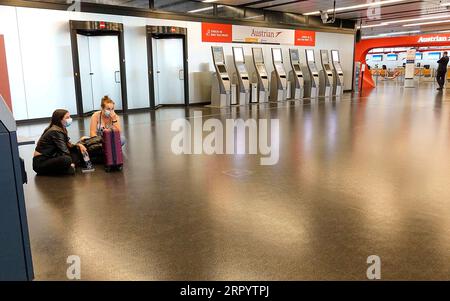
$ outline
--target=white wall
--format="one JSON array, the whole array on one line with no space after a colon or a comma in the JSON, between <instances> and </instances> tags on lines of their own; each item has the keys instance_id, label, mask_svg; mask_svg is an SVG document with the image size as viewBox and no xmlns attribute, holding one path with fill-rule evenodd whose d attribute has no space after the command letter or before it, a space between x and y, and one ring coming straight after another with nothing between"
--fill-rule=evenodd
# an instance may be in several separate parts
<instances>
[{"instance_id":1,"label":"white wall","mask_svg":"<svg viewBox=\"0 0 450 301\"><path fill-rule=\"evenodd\" d=\"M190 103L210 101L209 88L210 74L213 70L210 46L215 44L201 42L201 22L195 22L97 14L27 8L0 6L0 33L5 35L6 51L10 80L14 115L17 120L47 117L57 108L65 108L76 114L76 103L72 64L69 24L69 20L100 20L108 22L124 23L125 51L128 98L129 109L149 107L149 96L147 65L147 53L145 25L179 26L187 28L188 36L189 81ZM316 32L316 56L319 61L319 49L340 49L343 70L346 74L345 89L351 89L351 80L354 43L353 35ZM268 72L272 72L270 45L228 44L222 44L230 64L232 59L231 46L243 46L247 59L250 64L251 47L263 47ZM284 55L286 71L290 71L288 49L293 46L281 45ZM298 47L304 63L304 47Z\"/></svg>"}]
</instances>

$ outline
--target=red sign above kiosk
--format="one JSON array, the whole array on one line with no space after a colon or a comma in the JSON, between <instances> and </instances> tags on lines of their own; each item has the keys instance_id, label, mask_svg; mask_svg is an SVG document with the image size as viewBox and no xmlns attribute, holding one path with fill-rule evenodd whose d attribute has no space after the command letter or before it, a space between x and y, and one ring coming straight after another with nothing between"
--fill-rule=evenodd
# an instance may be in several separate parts
<instances>
[{"instance_id":1,"label":"red sign above kiosk","mask_svg":"<svg viewBox=\"0 0 450 301\"><path fill-rule=\"evenodd\" d=\"M295 31L295 45L298 46L315 46L315 33L314 31L296 30Z\"/></svg>"},{"instance_id":2,"label":"red sign above kiosk","mask_svg":"<svg viewBox=\"0 0 450 301\"><path fill-rule=\"evenodd\" d=\"M207 23L202 23L202 42L214 42L231 43L232 41L232 25L230 24Z\"/></svg>"}]
</instances>

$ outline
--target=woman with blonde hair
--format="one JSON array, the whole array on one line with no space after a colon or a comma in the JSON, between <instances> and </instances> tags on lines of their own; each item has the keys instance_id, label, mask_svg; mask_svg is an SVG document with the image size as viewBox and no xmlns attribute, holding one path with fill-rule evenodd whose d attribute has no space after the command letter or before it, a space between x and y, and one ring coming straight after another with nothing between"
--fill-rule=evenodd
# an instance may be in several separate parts
<instances>
[{"instance_id":1,"label":"woman with blonde hair","mask_svg":"<svg viewBox=\"0 0 450 301\"><path fill-rule=\"evenodd\" d=\"M91 116L90 127L90 138L98 136L102 137L104 129L117 129L120 133L122 129L121 126L120 117L114 112L115 105L114 101L107 96L104 96L101 101L101 110L97 111ZM123 135L121 135L121 141L122 147L125 143L125 139Z\"/></svg>"}]
</instances>

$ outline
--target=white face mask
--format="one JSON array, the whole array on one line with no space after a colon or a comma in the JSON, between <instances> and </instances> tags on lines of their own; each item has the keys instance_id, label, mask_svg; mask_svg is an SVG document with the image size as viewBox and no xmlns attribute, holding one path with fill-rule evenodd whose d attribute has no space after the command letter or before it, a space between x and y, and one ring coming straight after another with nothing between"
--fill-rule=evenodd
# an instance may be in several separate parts
<instances>
[{"instance_id":1,"label":"white face mask","mask_svg":"<svg viewBox=\"0 0 450 301\"><path fill-rule=\"evenodd\" d=\"M70 126L72 124L73 120L72 118L69 118L65 120L65 124L64 125L66 128Z\"/></svg>"},{"instance_id":2,"label":"white face mask","mask_svg":"<svg viewBox=\"0 0 450 301\"><path fill-rule=\"evenodd\" d=\"M104 112L105 116L109 118L111 114L111 111L109 110L105 110Z\"/></svg>"}]
</instances>

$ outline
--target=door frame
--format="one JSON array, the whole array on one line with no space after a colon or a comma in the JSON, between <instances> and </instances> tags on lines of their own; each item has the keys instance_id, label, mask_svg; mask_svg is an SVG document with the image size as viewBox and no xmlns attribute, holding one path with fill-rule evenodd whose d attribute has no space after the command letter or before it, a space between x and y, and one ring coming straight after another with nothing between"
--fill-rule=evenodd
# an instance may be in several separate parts
<instances>
[{"instance_id":1,"label":"door frame","mask_svg":"<svg viewBox=\"0 0 450 301\"><path fill-rule=\"evenodd\" d=\"M83 104L81 84L80 74L79 57L77 34L88 36L117 36L118 38L120 69L121 90L122 102L122 110L118 111L125 113L128 109L126 77L125 53L124 40L123 23L117 23L98 21L85 21L69 20L70 27L71 43L75 90L76 97L77 115L80 117L86 115L83 109Z\"/></svg>"},{"instance_id":2,"label":"door frame","mask_svg":"<svg viewBox=\"0 0 450 301\"><path fill-rule=\"evenodd\" d=\"M147 47L148 74L149 92L149 101L150 109L157 109L163 106L169 106L163 104L155 105L155 90L154 86L156 81L154 76L153 69L154 64L153 59L153 49L152 40L153 38L160 39L170 39L181 38L183 43L183 53L184 87L184 106L188 106L190 102L189 100L188 57L187 34L187 28L168 26L150 26L146 25Z\"/></svg>"}]
</instances>

